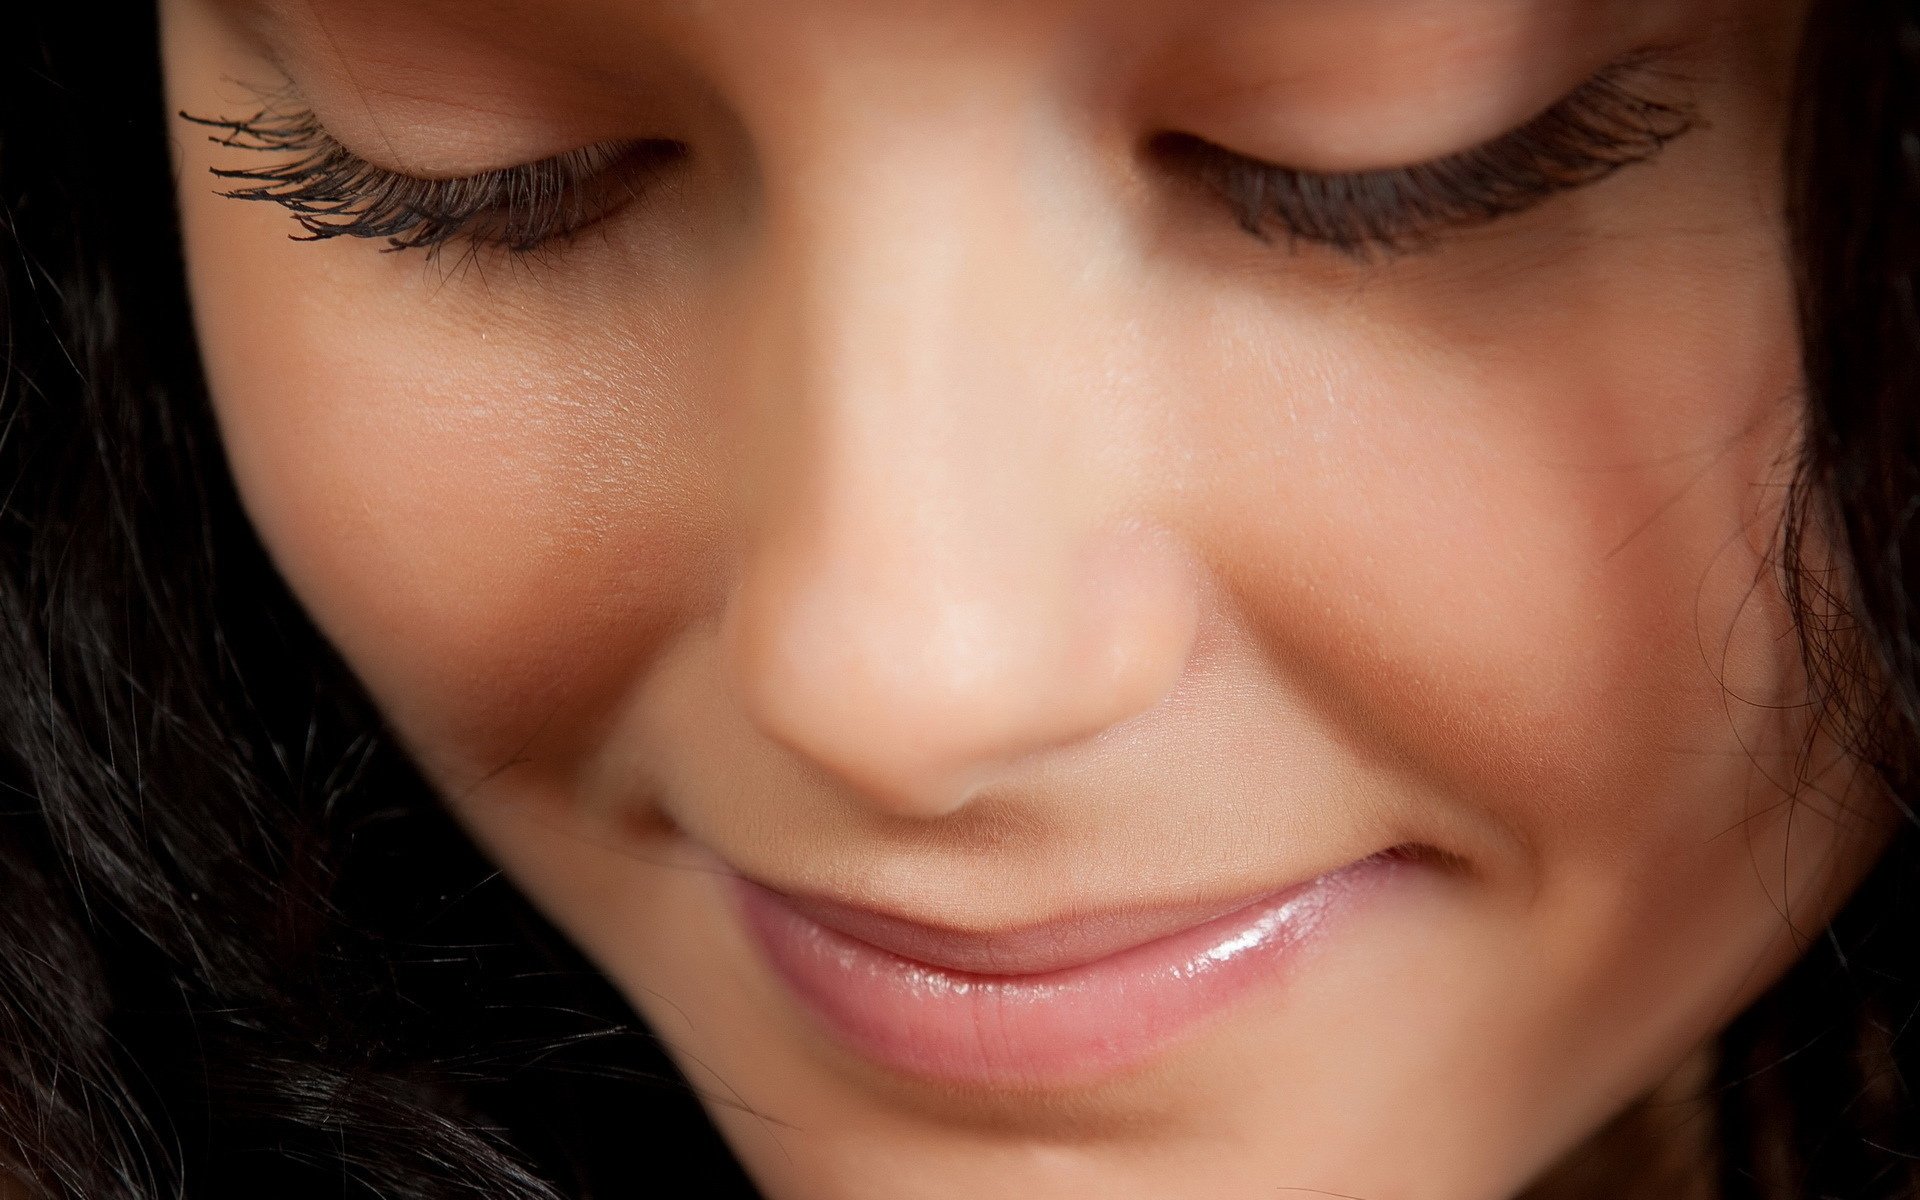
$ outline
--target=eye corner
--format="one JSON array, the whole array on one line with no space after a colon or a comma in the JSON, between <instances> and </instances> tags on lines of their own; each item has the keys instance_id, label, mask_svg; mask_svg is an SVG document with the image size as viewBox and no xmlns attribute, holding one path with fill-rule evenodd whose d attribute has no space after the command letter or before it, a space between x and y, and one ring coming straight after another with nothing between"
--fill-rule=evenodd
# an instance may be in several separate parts
<instances>
[{"instance_id":1,"label":"eye corner","mask_svg":"<svg viewBox=\"0 0 1920 1200\"><path fill-rule=\"evenodd\" d=\"M1267 243L1275 241L1270 214L1265 211L1266 186L1272 174L1287 170L1228 149L1195 133L1165 129L1152 132L1140 141L1140 156L1154 172L1202 193L1215 202L1225 204L1242 231Z\"/></svg>"},{"instance_id":2,"label":"eye corner","mask_svg":"<svg viewBox=\"0 0 1920 1200\"><path fill-rule=\"evenodd\" d=\"M1698 82L1672 64L1671 51L1639 50L1606 66L1516 134L1547 123L1576 124L1598 150L1613 147L1625 153L1640 152L1640 158L1650 157L1669 143L1691 132L1704 122L1694 93Z\"/></svg>"}]
</instances>

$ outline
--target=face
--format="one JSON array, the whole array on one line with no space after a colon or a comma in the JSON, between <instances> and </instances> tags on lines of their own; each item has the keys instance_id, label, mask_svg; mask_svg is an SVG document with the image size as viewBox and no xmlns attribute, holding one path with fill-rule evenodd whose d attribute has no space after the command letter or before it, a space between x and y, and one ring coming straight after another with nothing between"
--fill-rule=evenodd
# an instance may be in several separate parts
<instances>
[{"instance_id":1,"label":"face","mask_svg":"<svg viewBox=\"0 0 1920 1200\"><path fill-rule=\"evenodd\" d=\"M1779 164L1798 9L1725 0L1125 0L711 0L165 0L171 107L228 127L177 127L187 261L213 397L244 502L278 565L462 823L650 1019L770 1197L1267 1196L1289 1188L1436 1200L1511 1195L1675 1070L1776 976L1857 881L1882 841L1878 804L1811 724L1772 554L1797 424L1797 362Z\"/></svg>"}]
</instances>

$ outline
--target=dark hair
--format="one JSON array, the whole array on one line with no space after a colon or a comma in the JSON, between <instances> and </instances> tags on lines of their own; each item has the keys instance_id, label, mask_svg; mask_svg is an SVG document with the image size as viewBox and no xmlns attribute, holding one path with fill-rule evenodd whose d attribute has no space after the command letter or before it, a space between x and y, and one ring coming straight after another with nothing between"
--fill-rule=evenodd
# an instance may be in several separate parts
<instances>
[{"instance_id":1,"label":"dark hair","mask_svg":"<svg viewBox=\"0 0 1920 1200\"><path fill-rule=\"evenodd\" d=\"M81 3L0 8L0 598L0 1194L14 1174L27 1195L112 1200L205 1197L537 1198L654 1195L673 1164L698 1173L701 1195L751 1194L686 1084L609 986L485 863L444 813L273 571L236 502L199 377L183 282L152 3Z\"/></svg>"},{"instance_id":2,"label":"dark hair","mask_svg":"<svg viewBox=\"0 0 1920 1200\"><path fill-rule=\"evenodd\" d=\"M1920 293L1920 6L1899 0L1815 3L1803 49L1789 153L1789 215L1796 261L1806 402L1803 455L1781 538L1783 578L1799 629L1815 703L1901 811L1900 829L1870 877L1794 968L1721 1036L1719 1111L1723 1197L1920 1197L1920 1101L1907 1082L1920 1057L1909 1031L1920 1005L1920 659L1920 406Z\"/></svg>"},{"instance_id":3,"label":"dark hair","mask_svg":"<svg viewBox=\"0 0 1920 1200\"><path fill-rule=\"evenodd\" d=\"M750 1191L667 1059L605 982L492 871L443 812L272 569L234 495L197 368L178 252L151 4L94 4L12 3L0 23L0 688L0 1173L34 1197L581 1197L650 1194L680 1171L703 1197ZM1920 380L1920 229L1920 13L1892 0L1817 3L1806 42L1790 165L1807 381L1806 453L1780 546L1817 691L1899 801L1920 796L1920 590L1920 432L1910 398ZM1867 883L1789 974L1722 1035L1714 1113L1724 1198L1920 1197L1920 1104L1906 1086L1920 1004L1920 899L1913 884L1918 836L1905 825ZM1846 552L1836 573L1805 550L1831 542Z\"/></svg>"}]
</instances>

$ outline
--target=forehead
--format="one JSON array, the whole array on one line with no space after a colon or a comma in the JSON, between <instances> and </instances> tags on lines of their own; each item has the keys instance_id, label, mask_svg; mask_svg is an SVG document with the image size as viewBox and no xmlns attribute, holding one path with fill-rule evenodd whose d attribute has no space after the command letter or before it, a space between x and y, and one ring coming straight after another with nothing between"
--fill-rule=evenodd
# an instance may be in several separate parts
<instances>
[{"instance_id":1,"label":"forehead","mask_svg":"<svg viewBox=\"0 0 1920 1200\"><path fill-rule=\"evenodd\" d=\"M253 25L285 37L339 41L342 52L433 35L497 41L534 57L565 48L577 56L616 52L638 39L715 45L791 45L793 37L886 37L908 42L1046 34L1125 44L1222 32L1274 44L1274 52L1324 53L1344 45L1467 43L1483 40L1547 48L1571 37L1598 36L1643 22L1651 11L1707 8L1700 0L217 0Z\"/></svg>"}]
</instances>

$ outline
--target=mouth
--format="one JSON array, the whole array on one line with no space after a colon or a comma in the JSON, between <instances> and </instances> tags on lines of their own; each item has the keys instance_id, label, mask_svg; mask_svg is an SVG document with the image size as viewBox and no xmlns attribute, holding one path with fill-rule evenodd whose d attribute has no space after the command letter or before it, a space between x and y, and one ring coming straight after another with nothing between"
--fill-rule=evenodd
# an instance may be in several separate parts
<instances>
[{"instance_id":1,"label":"mouth","mask_svg":"<svg viewBox=\"0 0 1920 1200\"><path fill-rule=\"evenodd\" d=\"M817 1024L858 1056L899 1074L950 1084L995 1088L1055 1088L1093 1083L1146 1065L1250 991L1276 985L1341 912L1407 860L1388 850L1285 888L1225 903L1099 915L988 933L941 928L827 899L786 894L736 875L730 877L737 910L763 957Z\"/></svg>"}]
</instances>

